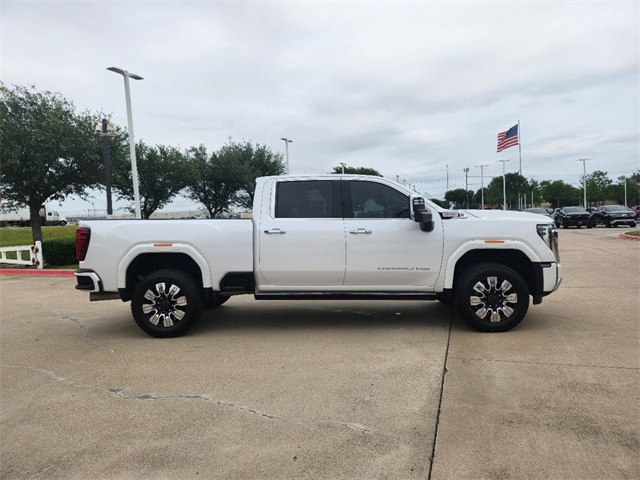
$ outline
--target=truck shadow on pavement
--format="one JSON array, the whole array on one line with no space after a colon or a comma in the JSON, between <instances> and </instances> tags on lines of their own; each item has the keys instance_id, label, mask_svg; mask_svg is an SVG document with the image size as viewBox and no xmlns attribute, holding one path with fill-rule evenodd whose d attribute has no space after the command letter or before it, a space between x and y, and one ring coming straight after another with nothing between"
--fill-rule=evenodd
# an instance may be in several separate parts
<instances>
[{"instance_id":1,"label":"truck shadow on pavement","mask_svg":"<svg viewBox=\"0 0 640 480\"><path fill-rule=\"evenodd\" d=\"M248 301L231 298L227 304L212 310L205 310L200 320L187 335L199 335L234 330L296 330L329 328L334 329L375 329L412 328L422 329L427 328L448 329L451 321L452 308L435 302L403 301L376 301L372 302L354 301L298 301L294 302L280 301Z\"/></svg>"}]
</instances>

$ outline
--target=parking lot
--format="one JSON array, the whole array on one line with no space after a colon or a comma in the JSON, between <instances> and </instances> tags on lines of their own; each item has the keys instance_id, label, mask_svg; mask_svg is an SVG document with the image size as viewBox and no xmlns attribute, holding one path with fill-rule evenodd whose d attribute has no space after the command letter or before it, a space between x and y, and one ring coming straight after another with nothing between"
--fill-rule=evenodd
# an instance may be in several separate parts
<instances>
[{"instance_id":1,"label":"parking lot","mask_svg":"<svg viewBox=\"0 0 640 480\"><path fill-rule=\"evenodd\" d=\"M184 338L160 340L146 336L132 321L128 304L115 301L89 303L87 294L75 291L73 277L0 276L1 325L0 364L0 478L174 478L295 478L482 479L539 478L549 479L640 478L639 344L640 242L617 238L624 229L560 230L560 247L565 276L561 289L531 309L522 324L511 332L485 335L471 330L447 307L436 302L256 302L249 296L233 298L221 308L207 312L199 324Z\"/></svg>"}]
</instances>

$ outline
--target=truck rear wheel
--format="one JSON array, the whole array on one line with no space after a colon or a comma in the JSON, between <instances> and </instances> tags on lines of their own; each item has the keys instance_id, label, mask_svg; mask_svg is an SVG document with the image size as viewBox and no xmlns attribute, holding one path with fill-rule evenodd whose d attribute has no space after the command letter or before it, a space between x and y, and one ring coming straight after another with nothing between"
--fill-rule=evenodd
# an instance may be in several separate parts
<instances>
[{"instance_id":1,"label":"truck rear wheel","mask_svg":"<svg viewBox=\"0 0 640 480\"><path fill-rule=\"evenodd\" d=\"M167 338L180 336L193 326L201 316L203 305L201 290L193 278L180 270L164 269L152 273L142 279L135 287L131 302L132 314L139 327L149 335L159 338Z\"/></svg>"},{"instance_id":2,"label":"truck rear wheel","mask_svg":"<svg viewBox=\"0 0 640 480\"><path fill-rule=\"evenodd\" d=\"M527 313L529 302L529 294L527 285L520 275L514 270L504 265L496 263L480 263L465 270L456 286L456 307L460 310L462 318L476 330L486 332L502 332L510 330L519 324Z\"/></svg>"}]
</instances>

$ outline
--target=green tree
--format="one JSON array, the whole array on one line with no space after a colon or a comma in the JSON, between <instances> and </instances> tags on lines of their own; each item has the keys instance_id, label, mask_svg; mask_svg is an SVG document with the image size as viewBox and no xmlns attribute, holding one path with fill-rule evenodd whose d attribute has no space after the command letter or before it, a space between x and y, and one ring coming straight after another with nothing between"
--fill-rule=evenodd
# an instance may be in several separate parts
<instances>
[{"instance_id":1,"label":"green tree","mask_svg":"<svg viewBox=\"0 0 640 480\"><path fill-rule=\"evenodd\" d=\"M528 180L518 173L505 173L507 208L514 209L518 207L519 203L519 196L526 194L530 188ZM484 195L486 204L498 206L504 204L503 179L501 175L493 178L489 184L485 189Z\"/></svg>"},{"instance_id":2,"label":"green tree","mask_svg":"<svg viewBox=\"0 0 640 480\"><path fill-rule=\"evenodd\" d=\"M344 169L344 174L350 174L367 175L383 177L377 170L367 167L354 167L346 166L339 165L341 166L334 167L332 172L329 173L334 174L342 174Z\"/></svg>"},{"instance_id":3,"label":"green tree","mask_svg":"<svg viewBox=\"0 0 640 480\"><path fill-rule=\"evenodd\" d=\"M448 201L434 198L430 198L429 200L444 209L448 209L449 208L449 204Z\"/></svg>"},{"instance_id":4,"label":"green tree","mask_svg":"<svg viewBox=\"0 0 640 480\"><path fill-rule=\"evenodd\" d=\"M76 113L74 105L59 94L47 91L39 92L33 87L15 86L12 90L0 82L0 129L2 136L0 143L0 156L2 163L0 170L0 194L4 208L28 207L30 211L30 223L34 242L42 240L40 209L48 201L56 200L61 201L71 195L86 197L85 189L97 187L103 180L100 137L94 132L101 115L87 112Z\"/></svg>"},{"instance_id":5,"label":"green tree","mask_svg":"<svg viewBox=\"0 0 640 480\"><path fill-rule=\"evenodd\" d=\"M452 205L452 208L460 209L463 208L471 208L469 207L473 202L474 192L470 190L468 191L464 189L460 188L458 189L450 190L445 193L445 199L448 203Z\"/></svg>"},{"instance_id":6,"label":"green tree","mask_svg":"<svg viewBox=\"0 0 640 480\"><path fill-rule=\"evenodd\" d=\"M275 153L265 145L253 145L247 141L237 143L229 139L229 142L221 148L217 155L222 162L226 162L239 166L240 186L236 192L234 201L240 206L247 209L251 209L253 205L256 178L264 176L282 175L286 170L281 153Z\"/></svg>"},{"instance_id":7,"label":"green tree","mask_svg":"<svg viewBox=\"0 0 640 480\"><path fill-rule=\"evenodd\" d=\"M209 155L204 144L197 147L192 147L187 152L187 158L191 179L186 190L186 195L193 200L203 205L207 210L211 218L215 218L227 210L236 201L238 191L243 188L246 169L238 160L238 156L232 155L222 157L215 153Z\"/></svg>"},{"instance_id":8,"label":"green tree","mask_svg":"<svg viewBox=\"0 0 640 480\"><path fill-rule=\"evenodd\" d=\"M622 176L618 177L618 182L611 185L608 190L607 198L621 205L625 205L625 182L626 184L626 194L627 206L640 205L640 193L636 188L638 179L634 177L634 173L629 176Z\"/></svg>"},{"instance_id":9,"label":"green tree","mask_svg":"<svg viewBox=\"0 0 640 480\"><path fill-rule=\"evenodd\" d=\"M628 180L628 188L631 188L634 193L631 193L629 197L629 201L631 204L640 205L640 168L637 171L631 174Z\"/></svg>"},{"instance_id":10,"label":"green tree","mask_svg":"<svg viewBox=\"0 0 640 480\"><path fill-rule=\"evenodd\" d=\"M140 205L142 218L147 219L157 210L169 203L182 190L187 186L191 178L186 159L182 153L174 147L166 146L149 146L141 141L136 144L136 156L139 184ZM130 160L126 157L119 156L113 161L112 176L113 187L120 199L134 201L134 195Z\"/></svg>"},{"instance_id":11,"label":"green tree","mask_svg":"<svg viewBox=\"0 0 640 480\"><path fill-rule=\"evenodd\" d=\"M608 200L609 190L613 182L604 171L597 170L588 175L587 176L587 202L590 204L602 204L606 200ZM583 178L581 178L581 183L583 182Z\"/></svg>"},{"instance_id":12,"label":"green tree","mask_svg":"<svg viewBox=\"0 0 640 480\"><path fill-rule=\"evenodd\" d=\"M540 185L542 197L545 201L550 203L552 208L558 208L564 206L574 205L579 202L581 190L560 180L552 181L545 180L540 182Z\"/></svg>"}]
</instances>

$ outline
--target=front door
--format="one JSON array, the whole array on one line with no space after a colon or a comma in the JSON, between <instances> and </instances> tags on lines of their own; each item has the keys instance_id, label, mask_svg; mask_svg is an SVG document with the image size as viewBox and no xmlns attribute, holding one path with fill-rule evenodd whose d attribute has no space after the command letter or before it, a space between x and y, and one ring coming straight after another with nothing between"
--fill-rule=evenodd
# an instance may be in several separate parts
<instances>
[{"instance_id":1,"label":"front door","mask_svg":"<svg viewBox=\"0 0 640 480\"><path fill-rule=\"evenodd\" d=\"M435 285L441 266L443 248L442 241L442 229L439 218L435 218L436 226L432 232L423 232L418 224L410 218L410 198L404 193L384 184L370 181L345 181L347 204L345 214L346 246L346 271L344 287L351 290L412 291L431 291Z\"/></svg>"}]
</instances>

